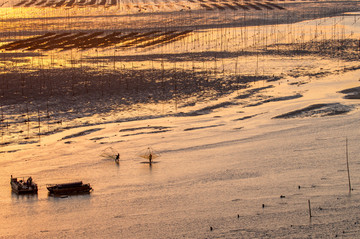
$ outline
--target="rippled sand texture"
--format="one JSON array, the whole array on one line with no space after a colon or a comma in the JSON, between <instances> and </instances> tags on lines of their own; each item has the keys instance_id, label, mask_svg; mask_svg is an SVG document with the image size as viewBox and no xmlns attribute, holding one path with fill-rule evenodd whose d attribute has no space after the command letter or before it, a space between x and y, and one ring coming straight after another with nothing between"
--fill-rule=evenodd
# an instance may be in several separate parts
<instances>
[{"instance_id":1,"label":"rippled sand texture","mask_svg":"<svg viewBox=\"0 0 360 239\"><path fill-rule=\"evenodd\" d=\"M0 221L0 238L26 237L39 238L67 237L72 238L275 238L341 237L354 238L359 234L359 180L356 175L360 169L357 160L359 140L360 18L359 1L239 1L195 0L187 1L22 0L0 2L0 127L1 131L0 152ZM46 184L79 181L90 183L94 190L91 194L58 198L47 195ZM31 175L40 188L37 196L21 196L11 193L9 176ZM153 165L144 164L140 154L150 146L160 155ZM349 194L345 139L348 143L352 189ZM111 157L103 157L102 152L120 152L120 160L117 165ZM309 217L309 199L313 217Z\"/></svg>"},{"instance_id":2,"label":"rippled sand texture","mask_svg":"<svg viewBox=\"0 0 360 239\"><path fill-rule=\"evenodd\" d=\"M345 11L356 10L357 2L349 2L340 6L335 2L308 3L304 2L269 2L252 4L248 2L231 2L242 6L248 4L247 8L230 9L226 2L213 2L209 4L221 4L228 7L224 10L204 10L200 2L186 2L191 8L184 12L162 8L145 12L131 11L123 3L105 8L97 1L97 7L85 7L91 2L52 2L44 3L33 1L6 2L2 8L3 21L2 68L1 82L3 137L3 145L26 138L33 142L36 135L48 134L73 124L72 119L100 113L118 112L146 104L160 103L164 105L158 114L178 113L178 106L188 105L194 96L197 100L216 97L248 87L249 82L281 79L284 75L315 76L324 72L311 72L312 65L301 72L293 65L294 58L302 65L310 61L306 57L317 55L354 63L358 58L358 15L329 19L320 17L334 15ZM147 116L149 112L145 109L137 111L136 116ZM315 21L304 21L309 18L322 18ZM281 59L292 59L286 63ZM117 119L125 120L123 115ZM129 8L134 11L134 4Z\"/></svg>"}]
</instances>

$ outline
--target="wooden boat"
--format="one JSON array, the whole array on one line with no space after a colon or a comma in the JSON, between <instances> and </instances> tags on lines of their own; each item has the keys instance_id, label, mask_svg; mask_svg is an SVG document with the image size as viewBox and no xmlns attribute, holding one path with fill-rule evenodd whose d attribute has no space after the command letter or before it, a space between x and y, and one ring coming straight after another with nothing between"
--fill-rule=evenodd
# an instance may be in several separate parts
<instances>
[{"instance_id":1,"label":"wooden boat","mask_svg":"<svg viewBox=\"0 0 360 239\"><path fill-rule=\"evenodd\" d=\"M25 182L25 177L22 177L22 178L18 180L18 178L13 178L12 174L10 183L12 188L12 191L18 194L35 194L38 192L38 188L37 184L32 181L32 177L28 177L26 181Z\"/></svg>"},{"instance_id":2,"label":"wooden boat","mask_svg":"<svg viewBox=\"0 0 360 239\"><path fill-rule=\"evenodd\" d=\"M90 193L92 190L92 186L91 188L90 184L83 184L82 180L78 182L76 182L61 184L49 184L48 183L47 188L50 194L58 195L62 195L77 194Z\"/></svg>"}]
</instances>

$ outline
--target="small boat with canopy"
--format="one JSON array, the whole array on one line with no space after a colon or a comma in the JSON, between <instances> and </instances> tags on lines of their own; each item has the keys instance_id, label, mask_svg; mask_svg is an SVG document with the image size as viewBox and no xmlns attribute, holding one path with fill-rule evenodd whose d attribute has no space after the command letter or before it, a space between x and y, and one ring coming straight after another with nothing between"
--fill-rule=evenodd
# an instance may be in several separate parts
<instances>
[{"instance_id":1,"label":"small boat with canopy","mask_svg":"<svg viewBox=\"0 0 360 239\"><path fill-rule=\"evenodd\" d=\"M34 183L32 177L20 177L22 178L13 177L11 174L11 178L10 182L12 189L12 191L18 194L37 194L38 190L38 187L36 183ZM26 180L24 179L27 178Z\"/></svg>"}]
</instances>

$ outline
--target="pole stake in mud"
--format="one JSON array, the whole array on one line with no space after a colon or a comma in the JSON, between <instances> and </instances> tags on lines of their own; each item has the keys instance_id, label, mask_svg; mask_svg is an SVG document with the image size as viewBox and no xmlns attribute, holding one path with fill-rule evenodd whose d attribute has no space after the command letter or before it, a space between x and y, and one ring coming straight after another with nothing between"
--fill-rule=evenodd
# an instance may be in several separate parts
<instances>
[{"instance_id":1,"label":"pole stake in mud","mask_svg":"<svg viewBox=\"0 0 360 239\"><path fill-rule=\"evenodd\" d=\"M348 140L346 136L346 161L347 165L348 179L349 189L349 193L350 193L352 189L351 186L350 174L349 169L349 164L348 157L349 159L348 154Z\"/></svg>"}]
</instances>

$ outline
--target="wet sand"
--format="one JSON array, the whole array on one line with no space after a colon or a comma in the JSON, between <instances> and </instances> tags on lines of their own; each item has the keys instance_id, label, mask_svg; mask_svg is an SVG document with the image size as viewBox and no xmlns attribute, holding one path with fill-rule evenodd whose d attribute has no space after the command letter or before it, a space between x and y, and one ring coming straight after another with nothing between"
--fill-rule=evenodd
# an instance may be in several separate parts
<instances>
[{"instance_id":1,"label":"wet sand","mask_svg":"<svg viewBox=\"0 0 360 239\"><path fill-rule=\"evenodd\" d=\"M99 71L89 66L46 69L39 69L28 72L17 72L2 74L2 114L1 122L4 136L2 146L14 143L22 138L34 142L33 138L39 135L51 134L60 130L83 125L91 125L101 123L85 119L99 114L103 115L102 123L117 121L121 122L138 118L134 116L115 116L124 112L131 112L135 107L145 108L149 105L164 104L173 108L165 112L161 112L157 114L137 113L137 117L162 117L166 115L186 115L193 116L231 105L245 104L248 108L275 101L285 101L302 97L301 91L296 92L278 97L262 97L258 91L267 90L262 88L245 90L258 82L270 82L269 87L275 87L278 81L286 77L299 78L317 78L359 69L356 40L343 42L329 40L320 42L302 44L270 45L260 53L258 51L236 52L228 54L211 52L196 54L197 62L202 62L208 59L217 59L219 66L211 60L207 64L214 64L214 68L187 69L175 68L176 64L180 65L182 61L186 62L194 58L193 54L161 55L162 59L167 59L173 67L169 69L110 69ZM339 61L350 62L349 66L337 67L330 70L321 69L313 71L305 68L280 74L261 74L224 73L224 64L221 59L245 59L258 56L267 61L276 58L290 59L308 57L314 59L322 57ZM140 55L138 56L125 56L117 57L115 61L143 64L157 60L160 55ZM196 109L196 103L205 102L232 94L235 92L246 92L241 93L228 103ZM89 62L103 61L111 65L112 57L89 58ZM288 84L298 85L307 83L297 80ZM73 123L72 120L84 118L83 123ZM114 115L115 119L106 119L106 115ZM317 50L319 45L326 46L324 50ZM251 102L254 95L260 95L255 101ZM249 103L245 103L240 99L250 99ZM347 98L356 98L353 94ZM293 50L302 47L304 50ZM39 124L42 129L37 131ZM21 135L16 137L16 131ZM337 48L341 45L341 51Z\"/></svg>"},{"instance_id":2,"label":"wet sand","mask_svg":"<svg viewBox=\"0 0 360 239\"><path fill-rule=\"evenodd\" d=\"M246 31L235 26L222 29L227 23L210 28L211 21L189 37L160 47L139 51L135 49L120 51L114 49L60 52L3 52L0 57L4 65L0 80L1 88L1 111L0 188L3 193L0 198L2 228L0 238L27 237L116 238L120 235L126 238L281 238L335 237L356 238L360 230L358 213L360 202L357 155L360 138L358 134L359 104L359 52L357 43L360 32L356 23L360 15L353 13L348 15L280 26L247 27ZM47 195L46 184L79 180L90 183L94 190L90 195L84 195L55 198ZM8 183L10 175L31 175L40 186L38 196L23 196L12 194ZM151 145L161 155L154 165L145 164L138 154ZM350 169L353 190L349 193L346 168L345 138L349 141ZM120 164L100 155L109 146L120 152ZM337 12L324 8L322 13L331 16L351 8L356 10L357 4L345 3ZM294 9L307 4L319 9L320 3L299 3L289 4L286 9ZM297 18L303 20L320 15L306 14ZM308 201L310 199L313 218L309 218ZM287 23L295 22L294 18L289 18ZM222 36L234 36L225 40ZM143 32L150 30L144 25Z\"/></svg>"}]
</instances>

